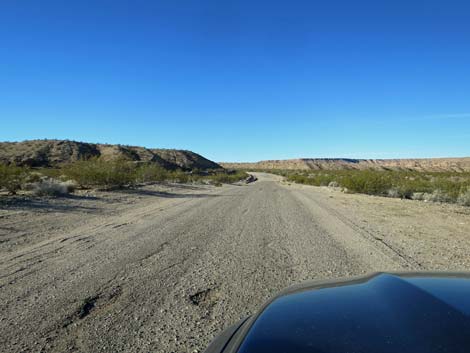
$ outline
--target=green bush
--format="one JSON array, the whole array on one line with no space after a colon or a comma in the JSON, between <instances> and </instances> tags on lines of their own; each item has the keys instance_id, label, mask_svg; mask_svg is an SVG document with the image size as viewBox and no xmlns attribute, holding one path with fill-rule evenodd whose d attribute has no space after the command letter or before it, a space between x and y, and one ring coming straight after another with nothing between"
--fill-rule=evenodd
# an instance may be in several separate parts
<instances>
[{"instance_id":1,"label":"green bush","mask_svg":"<svg viewBox=\"0 0 470 353\"><path fill-rule=\"evenodd\" d=\"M123 160L105 161L98 158L94 158L92 159L78 161L67 165L62 168L62 174L69 179L73 180L83 187L98 187L106 189L134 185L137 179L137 165L133 162Z\"/></svg>"},{"instance_id":2,"label":"green bush","mask_svg":"<svg viewBox=\"0 0 470 353\"><path fill-rule=\"evenodd\" d=\"M361 172L348 175L343 178L342 182L342 186L346 188L351 192L368 194L375 195L386 195L393 185L388 175L383 173L381 174L375 172L369 171L361 171Z\"/></svg>"},{"instance_id":3,"label":"green bush","mask_svg":"<svg viewBox=\"0 0 470 353\"><path fill-rule=\"evenodd\" d=\"M169 175L168 171L161 167L157 165L153 164L145 164L147 165L142 165L137 168L136 175L137 181L142 183L149 182L162 182L168 179Z\"/></svg>"},{"instance_id":4,"label":"green bush","mask_svg":"<svg viewBox=\"0 0 470 353\"><path fill-rule=\"evenodd\" d=\"M218 186L224 183L228 184L244 180L248 177L248 174L244 172L237 172L233 173L223 172L219 172L219 173L212 175L208 176L207 179L211 181L214 185Z\"/></svg>"},{"instance_id":5,"label":"green bush","mask_svg":"<svg viewBox=\"0 0 470 353\"><path fill-rule=\"evenodd\" d=\"M220 172L213 174L204 174L201 172L188 172L180 170L169 171L155 164L137 164L125 160L105 161L98 158L92 159L79 161L66 165L58 172L52 172L58 174L68 180L72 180L82 187L98 187L107 189L116 187L131 186L138 183L171 181L178 183L200 182L206 180L215 183L232 183L244 179L249 175L243 172L232 173Z\"/></svg>"},{"instance_id":6,"label":"green bush","mask_svg":"<svg viewBox=\"0 0 470 353\"><path fill-rule=\"evenodd\" d=\"M466 189L468 190L462 191L462 192L459 196L457 202L462 205L466 206L470 206L470 188Z\"/></svg>"},{"instance_id":7,"label":"green bush","mask_svg":"<svg viewBox=\"0 0 470 353\"><path fill-rule=\"evenodd\" d=\"M209 171L200 171L194 170L190 172L179 170L169 171L155 164L148 163L140 164L123 159L108 161L98 158L94 158L86 160L81 160L55 168L40 168L32 169L0 164L0 189L6 189L13 194L22 188L27 189L40 196L52 196L63 195L74 190L70 188L77 186L84 188L95 187L103 189L109 189L119 187L133 186L139 183L172 181L178 183L198 183L205 182L219 186L223 183L234 183L245 179L249 176L246 172Z\"/></svg>"},{"instance_id":8,"label":"green bush","mask_svg":"<svg viewBox=\"0 0 470 353\"><path fill-rule=\"evenodd\" d=\"M54 179L61 179L62 174L62 170L59 168L39 168L34 170L36 171L36 172L46 177Z\"/></svg>"},{"instance_id":9,"label":"green bush","mask_svg":"<svg viewBox=\"0 0 470 353\"><path fill-rule=\"evenodd\" d=\"M432 172L399 171L387 170L383 171L373 170L323 170L321 171L275 171L275 173L286 177L287 181L317 186L328 185L333 182L350 192L392 197L397 197L405 199L417 199L440 202L448 202L465 204L468 191L470 187L470 173L444 172Z\"/></svg>"},{"instance_id":10,"label":"green bush","mask_svg":"<svg viewBox=\"0 0 470 353\"><path fill-rule=\"evenodd\" d=\"M12 194L16 194L16 192L22 188L28 177L29 173L29 169L22 167L16 167L18 166L0 164L0 189L5 189Z\"/></svg>"},{"instance_id":11,"label":"green bush","mask_svg":"<svg viewBox=\"0 0 470 353\"><path fill-rule=\"evenodd\" d=\"M169 174L169 178L172 182L179 183L187 183L191 181L191 177L188 173L181 170L175 170L177 171L173 171Z\"/></svg>"}]
</instances>

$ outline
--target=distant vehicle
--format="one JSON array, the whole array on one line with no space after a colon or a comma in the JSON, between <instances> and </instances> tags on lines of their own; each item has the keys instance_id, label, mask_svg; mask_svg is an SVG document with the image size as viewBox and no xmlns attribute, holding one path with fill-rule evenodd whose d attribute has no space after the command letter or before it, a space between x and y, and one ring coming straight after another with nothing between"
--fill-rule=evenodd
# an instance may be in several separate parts
<instances>
[{"instance_id":1,"label":"distant vehicle","mask_svg":"<svg viewBox=\"0 0 470 353\"><path fill-rule=\"evenodd\" d=\"M395 274L377 273L371 275L336 281L313 282L292 287L284 291L267 303L257 314L245 319L221 333L206 350L205 353L394 353L466 353L470 352L470 274L458 273L401 273Z\"/></svg>"}]
</instances>

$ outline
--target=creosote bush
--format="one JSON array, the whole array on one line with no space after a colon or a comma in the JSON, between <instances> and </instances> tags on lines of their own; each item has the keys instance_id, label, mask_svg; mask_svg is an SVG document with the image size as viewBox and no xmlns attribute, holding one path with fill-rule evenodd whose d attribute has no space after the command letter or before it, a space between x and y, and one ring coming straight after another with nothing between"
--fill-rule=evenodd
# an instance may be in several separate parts
<instances>
[{"instance_id":1,"label":"creosote bush","mask_svg":"<svg viewBox=\"0 0 470 353\"><path fill-rule=\"evenodd\" d=\"M24 184L27 180L29 173L29 169L22 167L16 167L18 166L0 164L0 189L6 189L9 193L14 194L21 189Z\"/></svg>"},{"instance_id":2,"label":"creosote bush","mask_svg":"<svg viewBox=\"0 0 470 353\"><path fill-rule=\"evenodd\" d=\"M470 205L470 172L430 172L383 170L341 170L279 171L268 170L268 172L285 176L288 182L292 182L317 186L324 186L337 185L349 193L360 193L380 196L436 202L458 203L462 205Z\"/></svg>"},{"instance_id":3,"label":"creosote bush","mask_svg":"<svg viewBox=\"0 0 470 353\"><path fill-rule=\"evenodd\" d=\"M142 165L137 168L136 174L136 178L139 183L156 182L162 182L168 179L169 175L169 172L163 168L157 165Z\"/></svg>"},{"instance_id":4,"label":"creosote bush","mask_svg":"<svg viewBox=\"0 0 470 353\"><path fill-rule=\"evenodd\" d=\"M137 180L137 167L135 163L130 161L122 160L107 161L97 158L79 161L67 165L62 168L62 174L67 178L73 180L83 187L97 187L107 189L116 187L131 186L135 184Z\"/></svg>"},{"instance_id":5,"label":"creosote bush","mask_svg":"<svg viewBox=\"0 0 470 353\"><path fill-rule=\"evenodd\" d=\"M61 169L59 174L67 179L73 180L82 187L97 187L106 189L118 187L131 186L144 183L159 182L190 183L199 183L203 182L212 184L231 183L239 181L247 178L248 174L241 172L231 172L221 171L208 173L207 172L175 170L169 171L155 164L145 163L141 164L124 160L106 161L96 158L88 160L78 161L65 166Z\"/></svg>"},{"instance_id":6,"label":"creosote bush","mask_svg":"<svg viewBox=\"0 0 470 353\"><path fill-rule=\"evenodd\" d=\"M468 189L462 192L459 196L457 202L462 205L465 206L470 206L470 188L468 188Z\"/></svg>"},{"instance_id":7,"label":"creosote bush","mask_svg":"<svg viewBox=\"0 0 470 353\"><path fill-rule=\"evenodd\" d=\"M106 190L124 187L130 187L145 183L160 182L187 183L202 183L220 186L224 183L233 183L246 179L248 174L241 172L229 172L224 170L212 171L201 171L167 170L155 164L149 163L138 163L124 159L107 161L99 158L94 158L86 160L81 160L56 168L42 168L32 169L0 164L0 189L7 189L12 195L21 189L30 191L39 196L56 196L65 195L73 191L76 186L83 188L98 188Z\"/></svg>"},{"instance_id":8,"label":"creosote bush","mask_svg":"<svg viewBox=\"0 0 470 353\"><path fill-rule=\"evenodd\" d=\"M245 180L248 176L248 174L243 172L239 172L229 173L225 172L227 173L219 173L212 175L208 176L207 179L209 180L217 186L220 184L227 183L225 184L237 182L241 180Z\"/></svg>"}]
</instances>

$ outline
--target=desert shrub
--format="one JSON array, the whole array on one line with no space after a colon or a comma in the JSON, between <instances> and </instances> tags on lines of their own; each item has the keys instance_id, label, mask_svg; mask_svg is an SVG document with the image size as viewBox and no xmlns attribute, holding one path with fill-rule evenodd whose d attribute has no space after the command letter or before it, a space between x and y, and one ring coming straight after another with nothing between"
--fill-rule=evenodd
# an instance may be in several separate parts
<instances>
[{"instance_id":1,"label":"desert shrub","mask_svg":"<svg viewBox=\"0 0 470 353\"><path fill-rule=\"evenodd\" d=\"M33 189L33 193L37 196L64 196L74 191L74 183L69 181L70 182L63 182L52 179L48 179L35 183Z\"/></svg>"},{"instance_id":2,"label":"desert shrub","mask_svg":"<svg viewBox=\"0 0 470 353\"><path fill-rule=\"evenodd\" d=\"M226 172L220 172L213 175L207 176L206 179L207 179L217 186L224 183L228 184L244 180L246 180L249 176L247 173L243 172L236 172L232 173Z\"/></svg>"},{"instance_id":3,"label":"desert shrub","mask_svg":"<svg viewBox=\"0 0 470 353\"><path fill-rule=\"evenodd\" d=\"M457 202L461 205L466 206L470 206L470 188L468 188L468 189L462 192L459 196L457 200Z\"/></svg>"},{"instance_id":4,"label":"desert shrub","mask_svg":"<svg viewBox=\"0 0 470 353\"><path fill-rule=\"evenodd\" d=\"M292 174L294 175L289 175L287 178L288 181L292 181L292 182L310 185L317 186L321 186L322 184L322 180L324 180L324 177L311 175L299 174Z\"/></svg>"},{"instance_id":5,"label":"desert shrub","mask_svg":"<svg viewBox=\"0 0 470 353\"><path fill-rule=\"evenodd\" d=\"M12 194L16 194L16 192L22 188L27 179L29 174L29 170L27 168L14 166L12 165L8 165L0 164L0 189L5 189Z\"/></svg>"},{"instance_id":6,"label":"desert shrub","mask_svg":"<svg viewBox=\"0 0 470 353\"><path fill-rule=\"evenodd\" d=\"M287 181L317 186L326 185L335 182L346 192L395 197L399 198L431 201L438 202L455 202L464 203L466 193L470 188L470 173L466 172L459 173L455 172L425 172L409 171L379 170L323 170L319 171L274 171L275 174L286 176Z\"/></svg>"},{"instance_id":7,"label":"desert shrub","mask_svg":"<svg viewBox=\"0 0 470 353\"><path fill-rule=\"evenodd\" d=\"M388 177L388 175L377 172L369 171L361 171L356 173L347 175L343 177L342 182L342 186L346 188L351 192L356 193L361 193L373 195L387 195L388 190L393 186Z\"/></svg>"},{"instance_id":8,"label":"desert shrub","mask_svg":"<svg viewBox=\"0 0 470 353\"><path fill-rule=\"evenodd\" d=\"M83 160L72 163L63 167L62 170L63 175L69 179L73 180L83 187L98 187L108 189L108 188L128 186L132 185L136 182L137 170L136 164L130 161L122 160L107 161L97 158L87 160Z\"/></svg>"},{"instance_id":9,"label":"desert shrub","mask_svg":"<svg viewBox=\"0 0 470 353\"><path fill-rule=\"evenodd\" d=\"M168 171L161 167L157 165L151 164L146 164L148 165L143 165L137 168L136 174L136 178L138 182L162 182L168 179L169 175Z\"/></svg>"},{"instance_id":10,"label":"desert shrub","mask_svg":"<svg viewBox=\"0 0 470 353\"><path fill-rule=\"evenodd\" d=\"M25 179L25 183L36 183L42 180L44 177L41 173L35 172L30 172Z\"/></svg>"},{"instance_id":11,"label":"desert shrub","mask_svg":"<svg viewBox=\"0 0 470 353\"><path fill-rule=\"evenodd\" d=\"M435 190L431 193L427 193L425 197L426 202L427 201L436 202L451 202L452 200L450 196L446 193L439 189L438 189L436 190Z\"/></svg>"},{"instance_id":12,"label":"desert shrub","mask_svg":"<svg viewBox=\"0 0 470 353\"><path fill-rule=\"evenodd\" d=\"M421 200L419 201L425 200L426 193L420 192L414 192L411 197L412 200Z\"/></svg>"},{"instance_id":13,"label":"desert shrub","mask_svg":"<svg viewBox=\"0 0 470 353\"><path fill-rule=\"evenodd\" d=\"M59 168L39 168L35 169L36 172L45 177L46 177L59 180L61 178L62 174L62 170Z\"/></svg>"},{"instance_id":14,"label":"desert shrub","mask_svg":"<svg viewBox=\"0 0 470 353\"><path fill-rule=\"evenodd\" d=\"M394 187L390 188L387 192L387 196L389 197L396 198L402 197L400 195L400 190L398 188Z\"/></svg>"},{"instance_id":15,"label":"desert shrub","mask_svg":"<svg viewBox=\"0 0 470 353\"><path fill-rule=\"evenodd\" d=\"M179 183L188 183L191 179L190 175L187 173L181 170L177 170L170 173L169 174L169 178L172 182Z\"/></svg>"},{"instance_id":16,"label":"desert shrub","mask_svg":"<svg viewBox=\"0 0 470 353\"><path fill-rule=\"evenodd\" d=\"M241 172L227 172L223 171L213 172L189 171L177 170L169 171L155 164L137 164L133 162L124 160L107 161L97 158L79 161L63 166L60 170L59 177L74 181L79 185L83 187L98 187L106 189L114 187L132 186L137 183L170 181L178 183L200 182L207 183L231 183L248 178L248 174Z\"/></svg>"}]
</instances>

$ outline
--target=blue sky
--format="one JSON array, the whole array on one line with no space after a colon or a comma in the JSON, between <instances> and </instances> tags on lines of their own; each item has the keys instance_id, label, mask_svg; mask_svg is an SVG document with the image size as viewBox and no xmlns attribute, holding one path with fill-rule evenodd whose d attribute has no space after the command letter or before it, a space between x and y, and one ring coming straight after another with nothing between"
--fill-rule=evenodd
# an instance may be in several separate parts
<instances>
[{"instance_id":1,"label":"blue sky","mask_svg":"<svg viewBox=\"0 0 470 353\"><path fill-rule=\"evenodd\" d=\"M249 161L303 157L345 157L372 158L470 156L470 1L401 1L229 1L213 0L123 1L1 0L0 7L0 139L10 141L37 138L59 138L193 150L217 161Z\"/></svg>"}]
</instances>

